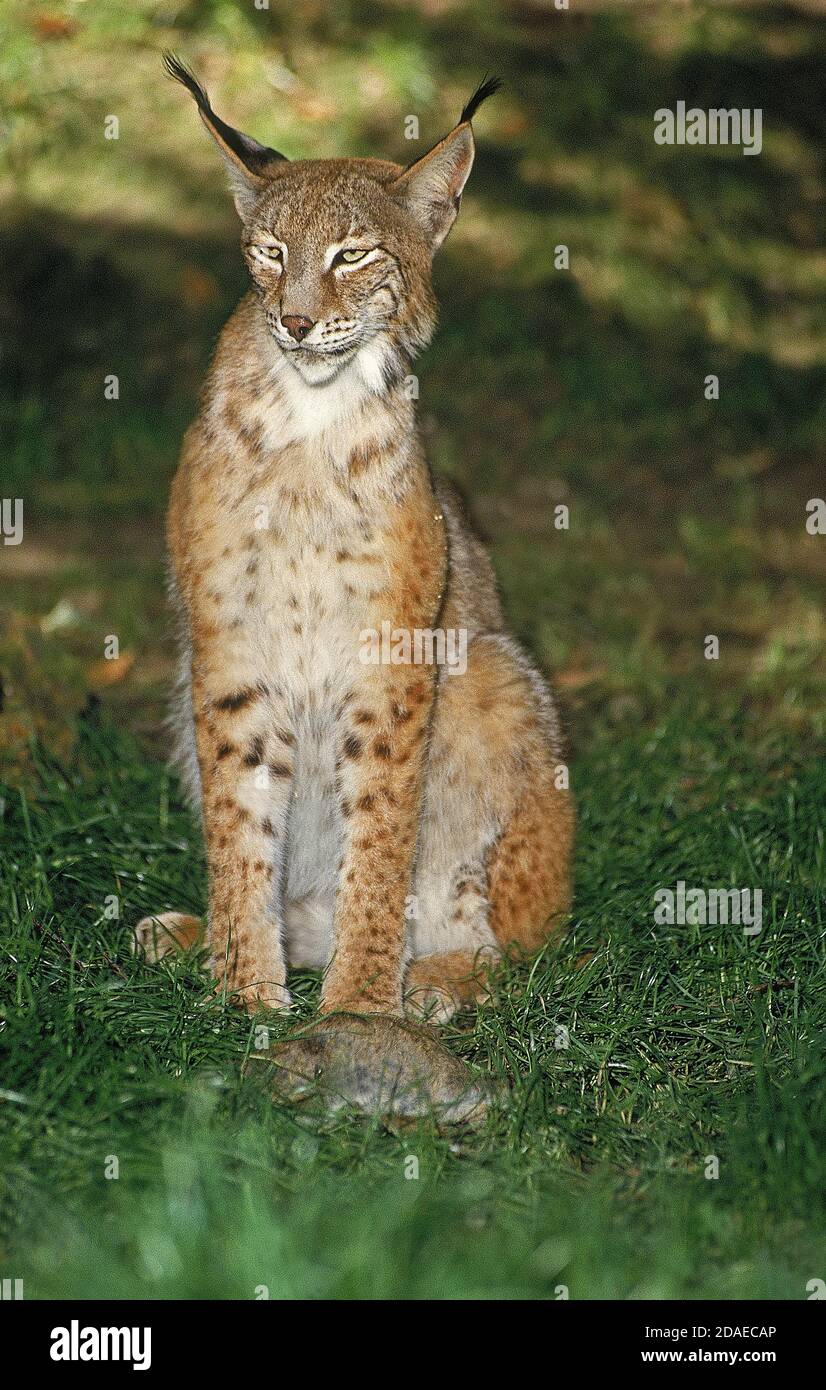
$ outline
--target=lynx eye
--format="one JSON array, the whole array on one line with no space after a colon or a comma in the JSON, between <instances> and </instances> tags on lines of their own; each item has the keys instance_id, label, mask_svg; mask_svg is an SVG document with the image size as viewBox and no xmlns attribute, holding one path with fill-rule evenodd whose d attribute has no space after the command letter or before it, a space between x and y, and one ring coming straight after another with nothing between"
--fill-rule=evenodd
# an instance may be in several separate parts
<instances>
[{"instance_id":1,"label":"lynx eye","mask_svg":"<svg viewBox=\"0 0 826 1390\"><path fill-rule=\"evenodd\" d=\"M256 243L252 243L249 248L252 257L264 264L272 266L281 266L283 263L283 255L281 247L276 245Z\"/></svg>"},{"instance_id":2,"label":"lynx eye","mask_svg":"<svg viewBox=\"0 0 826 1390\"><path fill-rule=\"evenodd\" d=\"M359 262L365 258L368 254L367 250L345 248L337 253L332 262L333 266L344 264L354 264Z\"/></svg>"}]
</instances>

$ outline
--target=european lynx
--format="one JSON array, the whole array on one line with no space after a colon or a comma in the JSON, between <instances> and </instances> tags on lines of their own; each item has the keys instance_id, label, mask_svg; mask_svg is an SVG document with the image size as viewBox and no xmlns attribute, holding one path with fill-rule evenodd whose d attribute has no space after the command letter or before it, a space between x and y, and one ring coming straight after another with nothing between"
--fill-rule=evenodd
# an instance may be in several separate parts
<instances>
[{"instance_id":1,"label":"european lynx","mask_svg":"<svg viewBox=\"0 0 826 1390\"><path fill-rule=\"evenodd\" d=\"M569 794L554 785L561 752L558 718L550 691L505 627L490 563L449 490L431 480L418 435L408 378L411 361L434 332L431 258L453 225L475 153L470 119L497 83L482 84L447 137L407 169L379 159L290 161L222 122L196 79L169 54L167 70L190 90L229 170L252 286L221 335L196 420L187 433L167 515L173 591L184 633L177 723L180 767L203 817L209 875L208 938L215 972L230 994L248 1007L289 1005L288 967L323 969L322 1009L401 1015L404 1008L443 1021L461 1004L485 997L488 968L510 945L536 950L559 925L568 907L573 817ZM142 921L137 937L152 959L199 939L200 922L179 913ZM447 632L462 643L463 669L413 658L417 633L433 646ZM365 634L375 634L380 660L366 659Z\"/></svg>"}]
</instances>

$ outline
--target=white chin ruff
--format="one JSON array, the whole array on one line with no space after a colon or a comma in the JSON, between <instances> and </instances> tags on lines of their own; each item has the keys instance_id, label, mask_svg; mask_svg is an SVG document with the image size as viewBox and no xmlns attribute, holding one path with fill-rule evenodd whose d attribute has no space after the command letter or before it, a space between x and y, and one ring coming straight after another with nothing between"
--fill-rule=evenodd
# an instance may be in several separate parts
<instances>
[{"instance_id":1,"label":"white chin ruff","mask_svg":"<svg viewBox=\"0 0 826 1390\"><path fill-rule=\"evenodd\" d=\"M322 385L332 380L352 359L348 357L333 357L313 356L296 351L289 354L289 360L291 365L303 381L309 385Z\"/></svg>"}]
</instances>

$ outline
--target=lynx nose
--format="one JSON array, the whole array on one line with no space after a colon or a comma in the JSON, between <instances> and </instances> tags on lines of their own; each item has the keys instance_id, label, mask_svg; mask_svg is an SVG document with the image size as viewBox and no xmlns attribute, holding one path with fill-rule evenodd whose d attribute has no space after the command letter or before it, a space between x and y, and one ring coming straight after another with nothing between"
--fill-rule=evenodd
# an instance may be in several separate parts
<instances>
[{"instance_id":1,"label":"lynx nose","mask_svg":"<svg viewBox=\"0 0 826 1390\"><path fill-rule=\"evenodd\" d=\"M296 341L300 343L312 329L315 321L304 315L286 315L281 318L282 324Z\"/></svg>"}]
</instances>

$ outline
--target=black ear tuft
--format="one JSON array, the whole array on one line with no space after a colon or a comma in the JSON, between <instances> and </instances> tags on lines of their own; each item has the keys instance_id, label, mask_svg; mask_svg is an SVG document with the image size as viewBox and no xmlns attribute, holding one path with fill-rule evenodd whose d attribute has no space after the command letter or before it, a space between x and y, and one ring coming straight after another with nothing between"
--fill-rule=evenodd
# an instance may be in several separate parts
<instances>
[{"instance_id":1,"label":"black ear tuft","mask_svg":"<svg viewBox=\"0 0 826 1390\"><path fill-rule=\"evenodd\" d=\"M482 103L500 89L503 81L497 77L486 77L479 85L462 110L458 124L471 120Z\"/></svg>"},{"instance_id":2,"label":"black ear tuft","mask_svg":"<svg viewBox=\"0 0 826 1390\"><path fill-rule=\"evenodd\" d=\"M165 51L163 55L164 66L168 75L183 84L193 97L205 123L213 135L225 148L225 152L242 164L252 175L261 176L271 162L286 159L283 155L271 148L264 146L257 141L225 123L214 111L204 88L186 65L173 52Z\"/></svg>"},{"instance_id":3,"label":"black ear tuft","mask_svg":"<svg viewBox=\"0 0 826 1390\"><path fill-rule=\"evenodd\" d=\"M197 103L199 110L205 113L211 113L211 107L206 92L189 68L171 51L167 50L163 54L163 63L167 75L183 84L189 91Z\"/></svg>"}]
</instances>

